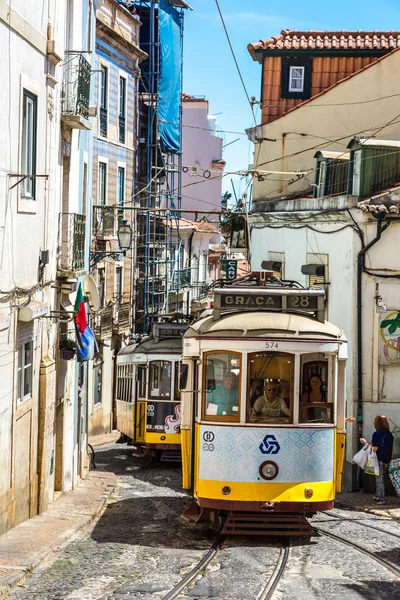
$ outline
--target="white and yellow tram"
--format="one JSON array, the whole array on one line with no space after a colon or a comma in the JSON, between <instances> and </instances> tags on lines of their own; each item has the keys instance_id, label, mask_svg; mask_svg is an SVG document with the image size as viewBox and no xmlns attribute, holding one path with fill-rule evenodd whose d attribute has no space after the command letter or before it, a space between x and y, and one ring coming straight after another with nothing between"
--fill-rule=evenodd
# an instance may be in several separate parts
<instances>
[{"instance_id":1,"label":"white and yellow tram","mask_svg":"<svg viewBox=\"0 0 400 600\"><path fill-rule=\"evenodd\" d=\"M262 286L258 278L256 286L215 289L214 308L189 327L184 337L182 361L187 380L182 383L182 446L183 488L191 490L195 503L187 512L187 517L197 521L202 516L214 520L222 510L231 515L239 512L254 513L308 515L333 507L335 492L340 491L344 453L345 424L345 366L347 355L347 342L342 330L324 319L324 291ZM311 377L321 388L313 391L308 386Z\"/></svg>"},{"instance_id":2,"label":"white and yellow tram","mask_svg":"<svg viewBox=\"0 0 400 600\"><path fill-rule=\"evenodd\" d=\"M119 352L117 358L117 379L115 405L116 426L119 431L132 441L136 449L135 454L139 456L158 456L164 460L180 460L180 452L181 436L180 431L181 419L180 394L178 381L179 375L179 367L182 351L182 337L188 325L160 323L154 325L152 334L137 344L124 347Z\"/></svg>"}]
</instances>

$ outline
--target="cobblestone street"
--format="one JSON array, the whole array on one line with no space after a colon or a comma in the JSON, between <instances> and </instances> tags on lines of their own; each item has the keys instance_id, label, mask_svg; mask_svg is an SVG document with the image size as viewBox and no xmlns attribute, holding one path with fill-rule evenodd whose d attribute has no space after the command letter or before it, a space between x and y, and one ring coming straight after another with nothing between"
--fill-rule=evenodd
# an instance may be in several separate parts
<instances>
[{"instance_id":1,"label":"cobblestone street","mask_svg":"<svg viewBox=\"0 0 400 600\"><path fill-rule=\"evenodd\" d=\"M132 457L132 448L125 445L113 444L96 451L97 470L111 470L117 475L119 483L105 511L96 524L79 534L66 546L60 549L49 563L45 565L9 595L9 600L140 600L161 599L205 555L215 537L208 525L187 525L178 518L190 498L181 490L181 473L179 464L156 463L144 464ZM399 580L381 566L355 551L325 537L317 537L310 540L294 540L291 545L289 561L275 595L283 600L304 600L314 598L379 599L394 600L400 596ZM255 600L272 571L278 554L278 541L266 538L233 537L227 539L216 558L199 577L179 598ZM317 515L313 521L314 525L347 537L389 559L395 564L400 565L400 528L398 524L378 516L339 510L332 515Z\"/></svg>"}]
</instances>

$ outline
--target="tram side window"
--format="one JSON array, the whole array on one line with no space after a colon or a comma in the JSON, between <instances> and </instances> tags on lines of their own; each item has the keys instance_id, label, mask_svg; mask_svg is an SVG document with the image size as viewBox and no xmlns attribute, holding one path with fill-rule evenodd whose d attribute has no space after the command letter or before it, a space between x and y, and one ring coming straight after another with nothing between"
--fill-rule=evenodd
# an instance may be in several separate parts
<instances>
[{"instance_id":1,"label":"tram side window","mask_svg":"<svg viewBox=\"0 0 400 600\"><path fill-rule=\"evenodd\" d=\"M328 378L328 361L311 361L302 363L302 385L303 392L300 399L300 410L299 417L301 423L333 423L334 411L333 403L329 401L327 384Z\"/></svg>"},{"instance_id":2,"label":"tram side window","mask_svg":"<svg viewBox=\"0 0 400 600\"><path fill-rule=\"evenodd\" d=\"M226 352L210 352L205 355L204 360L203 391L203 417L211 419L233 421L239 421L240 391L241 357L238 353Z\"/></svg>"},{"instance_id":3,"label":"tram side window","mask_svg":"<svg viewBox=\"0 0 400 600\"><path fill-rule=\"evenodd\" d=\"M175 366L174 387L174 400L176 401L180 401L180 395L181 395L179 390L180 388L180 380L181 362L179 361L180 362L175 362Z\"/></svg>"},{"instance_id":4,"label":"tram side window","mask_svg":"<svg viewBox=\"0 0 400 600\"><path fill-rule=\"evenodd\" d=\"M167 361L152 361L150 364L150 375L149 379L150 383L150 397L162 399L170 399L171 395L171 362Z\"/></svg>"},{"instance_id":5,"label":"tram side window","mask_svg":"<svg viewBox=\"0 0 400 600\"><path fill-rule=\"evenodd\" d=\"M247 412L250 422L269 423L293 423L293 407L294 395L293 388L294 356L289 354L269 352L260 352L249 355L249 371L247 405Z\"/></svg>"},{"instance_id":6,"label":"tram side window","mask_svg":"<svg viewBox=\"0 0 400 600\"><path fill-rule=\"evenodd\" d=\"M147 368L145 367L138 367L137 370L137 386L138 398L141 399L145 399L146 397L146 378Z\"/></svg>"}]
</instances>

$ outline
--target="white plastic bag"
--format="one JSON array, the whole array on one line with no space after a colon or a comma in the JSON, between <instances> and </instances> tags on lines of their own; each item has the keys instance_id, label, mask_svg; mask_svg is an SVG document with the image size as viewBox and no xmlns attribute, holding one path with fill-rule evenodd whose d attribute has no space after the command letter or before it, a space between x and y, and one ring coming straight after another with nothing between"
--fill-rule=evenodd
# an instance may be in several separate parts
<instances>
[{"instance_id":1,"label":"white plastic bag","mask_svg":"<svg viewBox=\"0 0 400 600\"><path fill-rule=\"evenodd\" d=\"M371 448L371 450L368 457L367 464L364 470L365 473L377 476L379 475L379 462L376 453Z\"/></svg>"},{"instance_id":2,"label":"white plastic bag","mask_svg":"<svg viewBox=\"0 0 400 600\"><path fill-rule=\"evenodd\" d=\"M361 469L365 469L368 460L369 454L369 446L367 443L362 449L355 454L352 460L352 462L358 465Z\"/></svg>"}]
</instances>

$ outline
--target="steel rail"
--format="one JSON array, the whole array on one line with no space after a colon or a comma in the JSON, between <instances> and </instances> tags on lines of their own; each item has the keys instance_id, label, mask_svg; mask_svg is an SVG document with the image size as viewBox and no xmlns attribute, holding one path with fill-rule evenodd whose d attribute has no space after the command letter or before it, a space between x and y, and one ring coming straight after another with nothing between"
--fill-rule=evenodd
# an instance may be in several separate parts
<instances>
[{"instance_id":1,"label":"steel rail","mask_svg":"<svg viewBox=\"0 0 400 600\"><path fill-rule=\"evenodd\" d=\"M400 568L390 561L377 556L372 552L369 551L358 544L349 540L340 537L335 534L326 531L317 527L313 528L321 534L331 538L341 543L349 546L361 552L371 558L377 562L382 566L389 570L395 575L400 578Z\"/></svg>"},{"instance_id":2,"label":"steel rail","mask_svg":"<svg viewBox=\"0 0 400 600\"><path fill-rule=\"evenodd\" d=\"M161 599L164 600L172 600L176 598L187 585L196 578L199 574L211 561L215 557L224 541L226 536L219 535L210 549L206 554L192 570L173 588Z\"/></svg>"},{"instance_id":3,"label":"steel rail","mask_svg":"<svg viewBox=\"0 0 400 600\"><path fill-rule=\"evenodd\" d=\"M288 560L290 547L290 543L284 542L282 545L276 566L267 584L260 594L257 598L257 600L269 600L271 599L280 580L281 579Z\"/></svg>"},{"instance_id":4,"label":"steel rail","mask_svg":"<svg viewBox=\"0 0 400 600\"><path fill-rule=\"evenodd\" d=\"M343 522L354 523L368 528L373 529L381 533L387 534L393 537L400 539L400 534L393 533L380 528L375 526L368 523L364 523L363 520L345 518L338 515L333 514L327 511L326 510L323 514L329 517L336 519L336 522ZM395 523L399 523L395 519L383 518L382 521L392 521ZM319 523L323 523L328 521L318 521Z\"/></svg>"}]
</instances>

